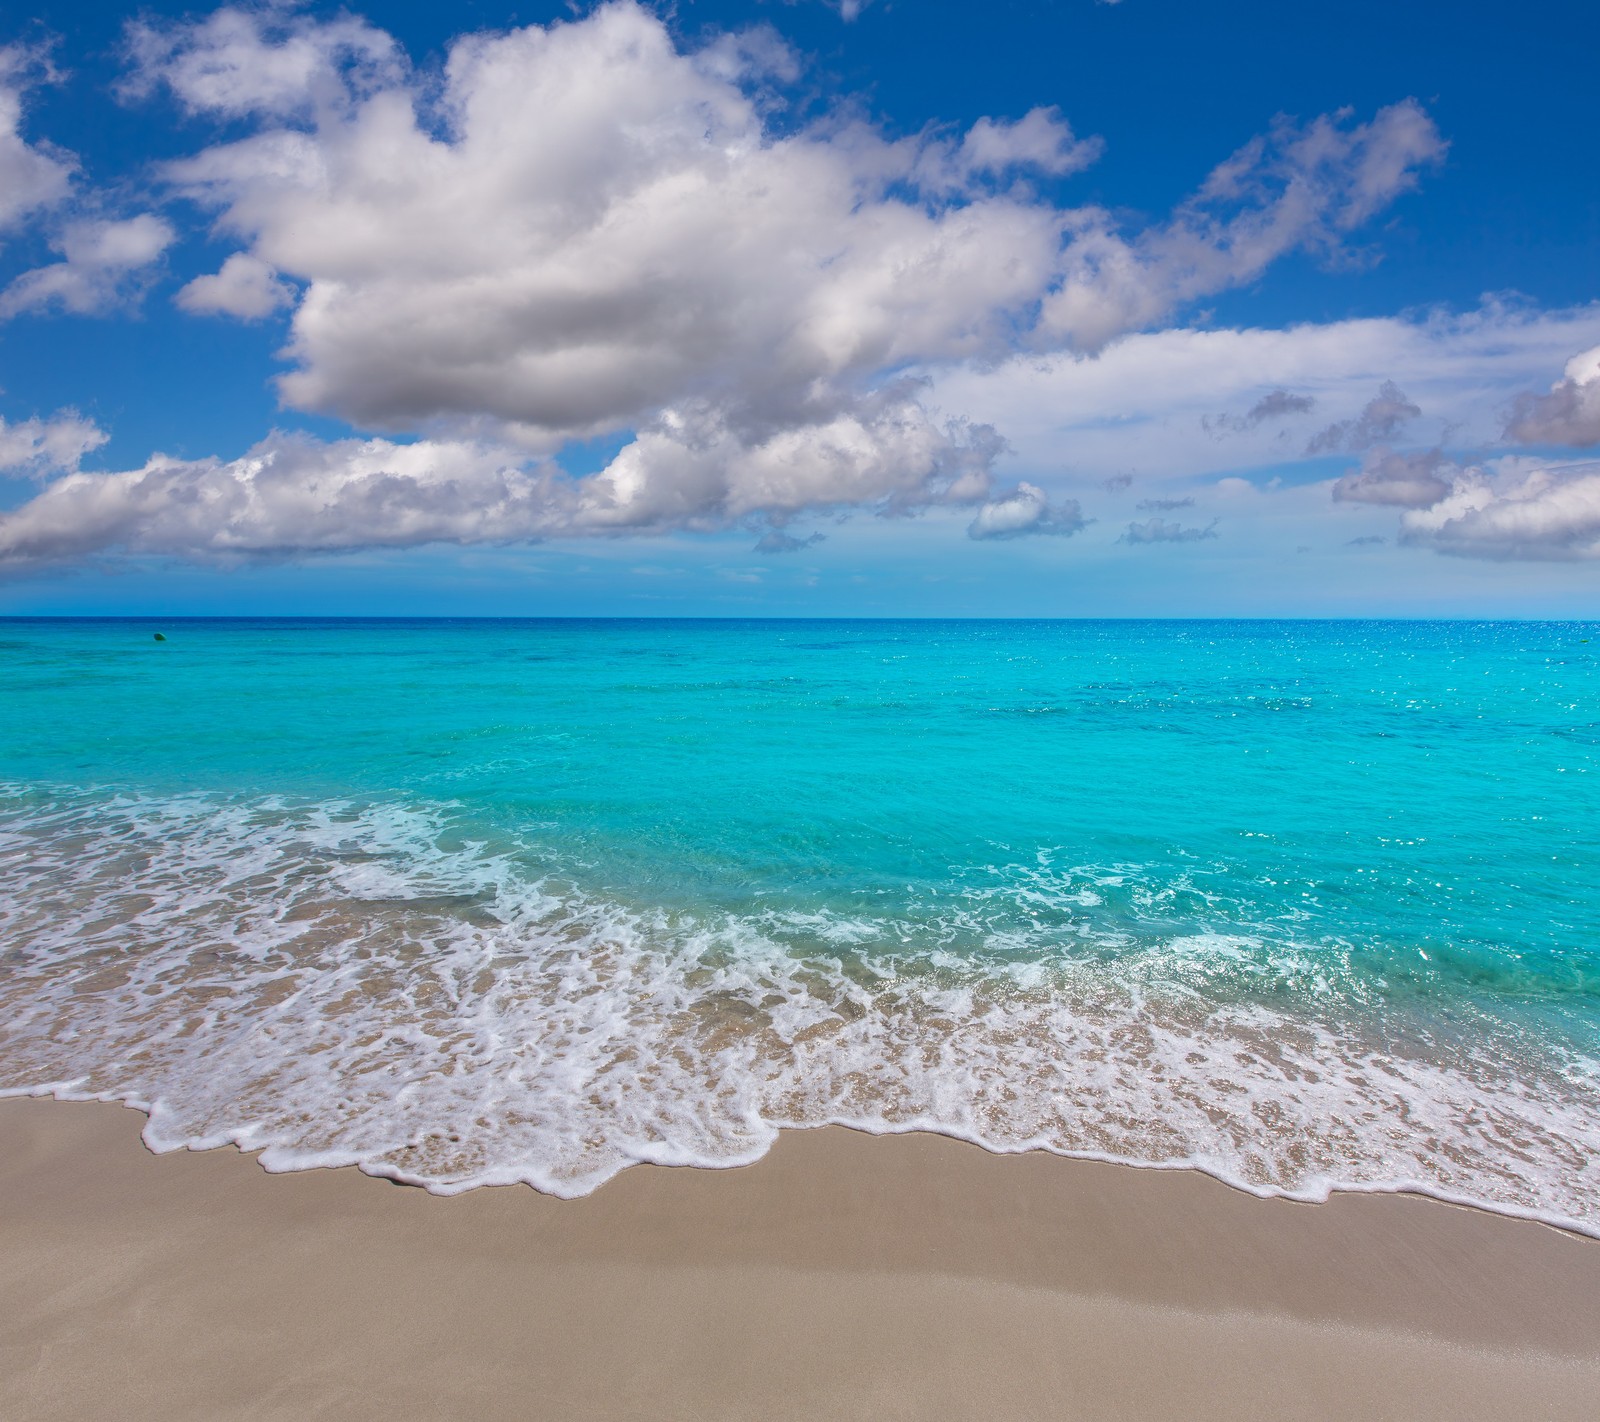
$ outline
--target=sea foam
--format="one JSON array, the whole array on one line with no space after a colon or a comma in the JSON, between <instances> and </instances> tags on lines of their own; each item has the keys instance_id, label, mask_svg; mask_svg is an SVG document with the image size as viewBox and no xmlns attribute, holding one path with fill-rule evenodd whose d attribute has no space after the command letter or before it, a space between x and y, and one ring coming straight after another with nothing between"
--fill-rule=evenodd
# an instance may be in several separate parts
<instances>
[{"instance_id":1,"label":"sea foam","mask_svg":"<svg viewBox=\"0 0 1600 1422\"><path fill-rule=\"evenodd\" d=\"M545 843L482 833L455 804L94 791L30 786L0 796L0 1094L126 1101L149 1113L144 1139L155 1151L236 1143L272 1171L347 1164L444 1193L516 1181L562 1196L584 1195L634 1162L727 1167L759 1159L781 1129L841 1123L873 1132L936 1130L1006 1152L1033 1149L1147 1165L1196 1167L1253 1192L1319 1200L1333 1189L1418 1190L1600 1234L1600 1067L1580 1037L1458 994L1447 1007L1358 961L1363 947L1317 932L1291 907L1254 922L1250 904L1200 876L1137 863L1073 864L1048 850L955 868L943 888L877 904L668 908L602 891Z\"/></svg>"}]
</instances>

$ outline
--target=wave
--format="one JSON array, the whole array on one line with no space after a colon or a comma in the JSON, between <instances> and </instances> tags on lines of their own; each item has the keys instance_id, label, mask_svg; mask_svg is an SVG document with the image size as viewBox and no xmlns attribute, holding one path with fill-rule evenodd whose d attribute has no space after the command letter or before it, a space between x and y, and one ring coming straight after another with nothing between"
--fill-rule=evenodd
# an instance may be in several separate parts
<instances>
[{"instance_id":1,"label":"wave","mask_svg":"<svg viewBox=\"0 0 1600 1422\"><path fill-rule=\"evenodd\" d=\"M12 788L0 797L0 1094L124 1101L149 1113L144 1139L155 1151L237 1144L274 1171L347 1164L440 1193L521 1181L558 1196L584 1195L634 1162L727 1167L759 1159L781 1130L838 1123L873 1132L937 1131L1002 1151L1038 1150L1142 1165L1198 1168L1249 1191L1316 1201L1336 1189L1417 1190L1600 1235L1600 1059L1532 990L1512 1004L1475 992L1423 992L1365 945L1314 936L1291 908L1269 914L1194 874L1147 866L1065 864L1048 852L960 869L944 885L830 904L755 898L737 908L665 909L592 884L548 846L475 825L463 807Z\"/></svg>"}]
</instances>

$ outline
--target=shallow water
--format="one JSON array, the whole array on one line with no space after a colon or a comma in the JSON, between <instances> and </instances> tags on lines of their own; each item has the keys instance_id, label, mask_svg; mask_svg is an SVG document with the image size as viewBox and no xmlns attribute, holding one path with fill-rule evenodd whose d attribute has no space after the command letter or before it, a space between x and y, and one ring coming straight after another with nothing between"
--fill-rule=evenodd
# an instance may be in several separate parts
<instances>
[{"instance_id":1,"label":"shallow water","mask_svg":"<svg viewBox=\"0 0 1600 1422\"><path fill-rule=\"evenodd\" d=\"M1414 1188L1600 1230L1600 627L1582 624L1112 622L58 622L0 621L0 1090L130 1100L148 1108L154 1147L239 1141L277 1169L347 1161L444 1191L509 1179L581 1194L636 1160L721 1164L758 1158L780 1128L833 1121L1207 1170L1254 1190L1318 1198L1331 1187Z\"/></svg>"}]
</instances>

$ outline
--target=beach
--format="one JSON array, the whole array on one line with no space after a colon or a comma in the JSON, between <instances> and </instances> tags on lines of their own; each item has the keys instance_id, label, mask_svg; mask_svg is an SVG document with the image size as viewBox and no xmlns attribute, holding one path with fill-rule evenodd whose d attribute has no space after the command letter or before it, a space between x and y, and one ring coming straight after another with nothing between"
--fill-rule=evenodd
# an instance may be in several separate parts
<instances>
[{"instance_id":1,"label":"beach","mask_svg":"<svg viewBox=\"0 0 1600 1422\"><path fill-rule=\"evenodd\" d=\"M1323 1205L1255 1198L1194 1172L1140 1169L1033 1154L1002 1156L931 1134L875 1137L836 1128L786 1132L758 1165L726 1170L634 1167L584 1199L558 1200L524 1187L483 1188L447 1199L340 1168L272 1175L233 1149L152 1155L138 1141L143 1115L112 1104L0 1101L0 1413L10 1419L435 1418L1589 1418L1600 1386L1600 1243L1555 1229L1415 1196L1339 1194Z\"/></svg>"},{"instance_id":2,"label":"beach","mask_svg":"<svg viewBox=\"0 0 1600 1422\"><path fill-rule=\"evenodd\" d=\"M1573 710L1600 695L1600 664L1576 624L330 623L271 619L171 624L161 644L116 621L11 623L11 721L0 762L0 1418L524 1419L1593 1418L1600 1389L1600 801L1585 792L1600 746Z\"/></svg>"},{"instance_id":3,"label":"beach","mask_svg":"<svg viewBox=\"0 0 1600 1422\"><path fill-rule=\"evenodd\" d=\"M355 7L319 0L75 6L43 0L0 27L0 371L0 1422L1016 1422L1102 1419L1600 1422L1600 328L1591 147L1548 142L1591 123L1590 9L1563 0L1507 26L1486 7L1256 8L704 0ZM1516 106L1481 102L1531 73Z\"/></svg>"}]
</instances>

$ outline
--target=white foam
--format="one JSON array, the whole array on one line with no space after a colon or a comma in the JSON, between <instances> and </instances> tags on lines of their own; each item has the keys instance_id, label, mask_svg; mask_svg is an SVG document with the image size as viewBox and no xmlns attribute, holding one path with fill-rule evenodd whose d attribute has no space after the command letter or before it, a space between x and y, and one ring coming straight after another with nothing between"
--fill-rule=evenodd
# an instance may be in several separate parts
<instances>
[{"instance_id":1,"label":"white foam","mask_svg":"<svg viewBox=\"0 0 1600 1422\"><path fill-rule=\"evenodd\" d=\"M1600 1062L1463 1003L1450 1032L1410 1020L1390 1027L1340 945L1231 932L1135 936L1100 906L1116 894L1155 910L1195 886L1154 882L1137 866L1004 866L914 919L755 907L747 914L675 914L597 896L535 869L517 845L464 842L448 809L59 793L0 800L0 1093L124 1100L150 1113L145 1138L154 1150L236 1143L276 1171L346 1163L443 1193L520 1180L557 1195L583 1195L633 1162L730 1166L759 1158L782 1128L841 1123L871 1131L933 1130L1006 1151L1031 1149L1150 1165L1196 1167L1254 1192L1320 1200L1332 1189L1413 1189L1600 1234Z\"/></svg>"}]
</instances>

